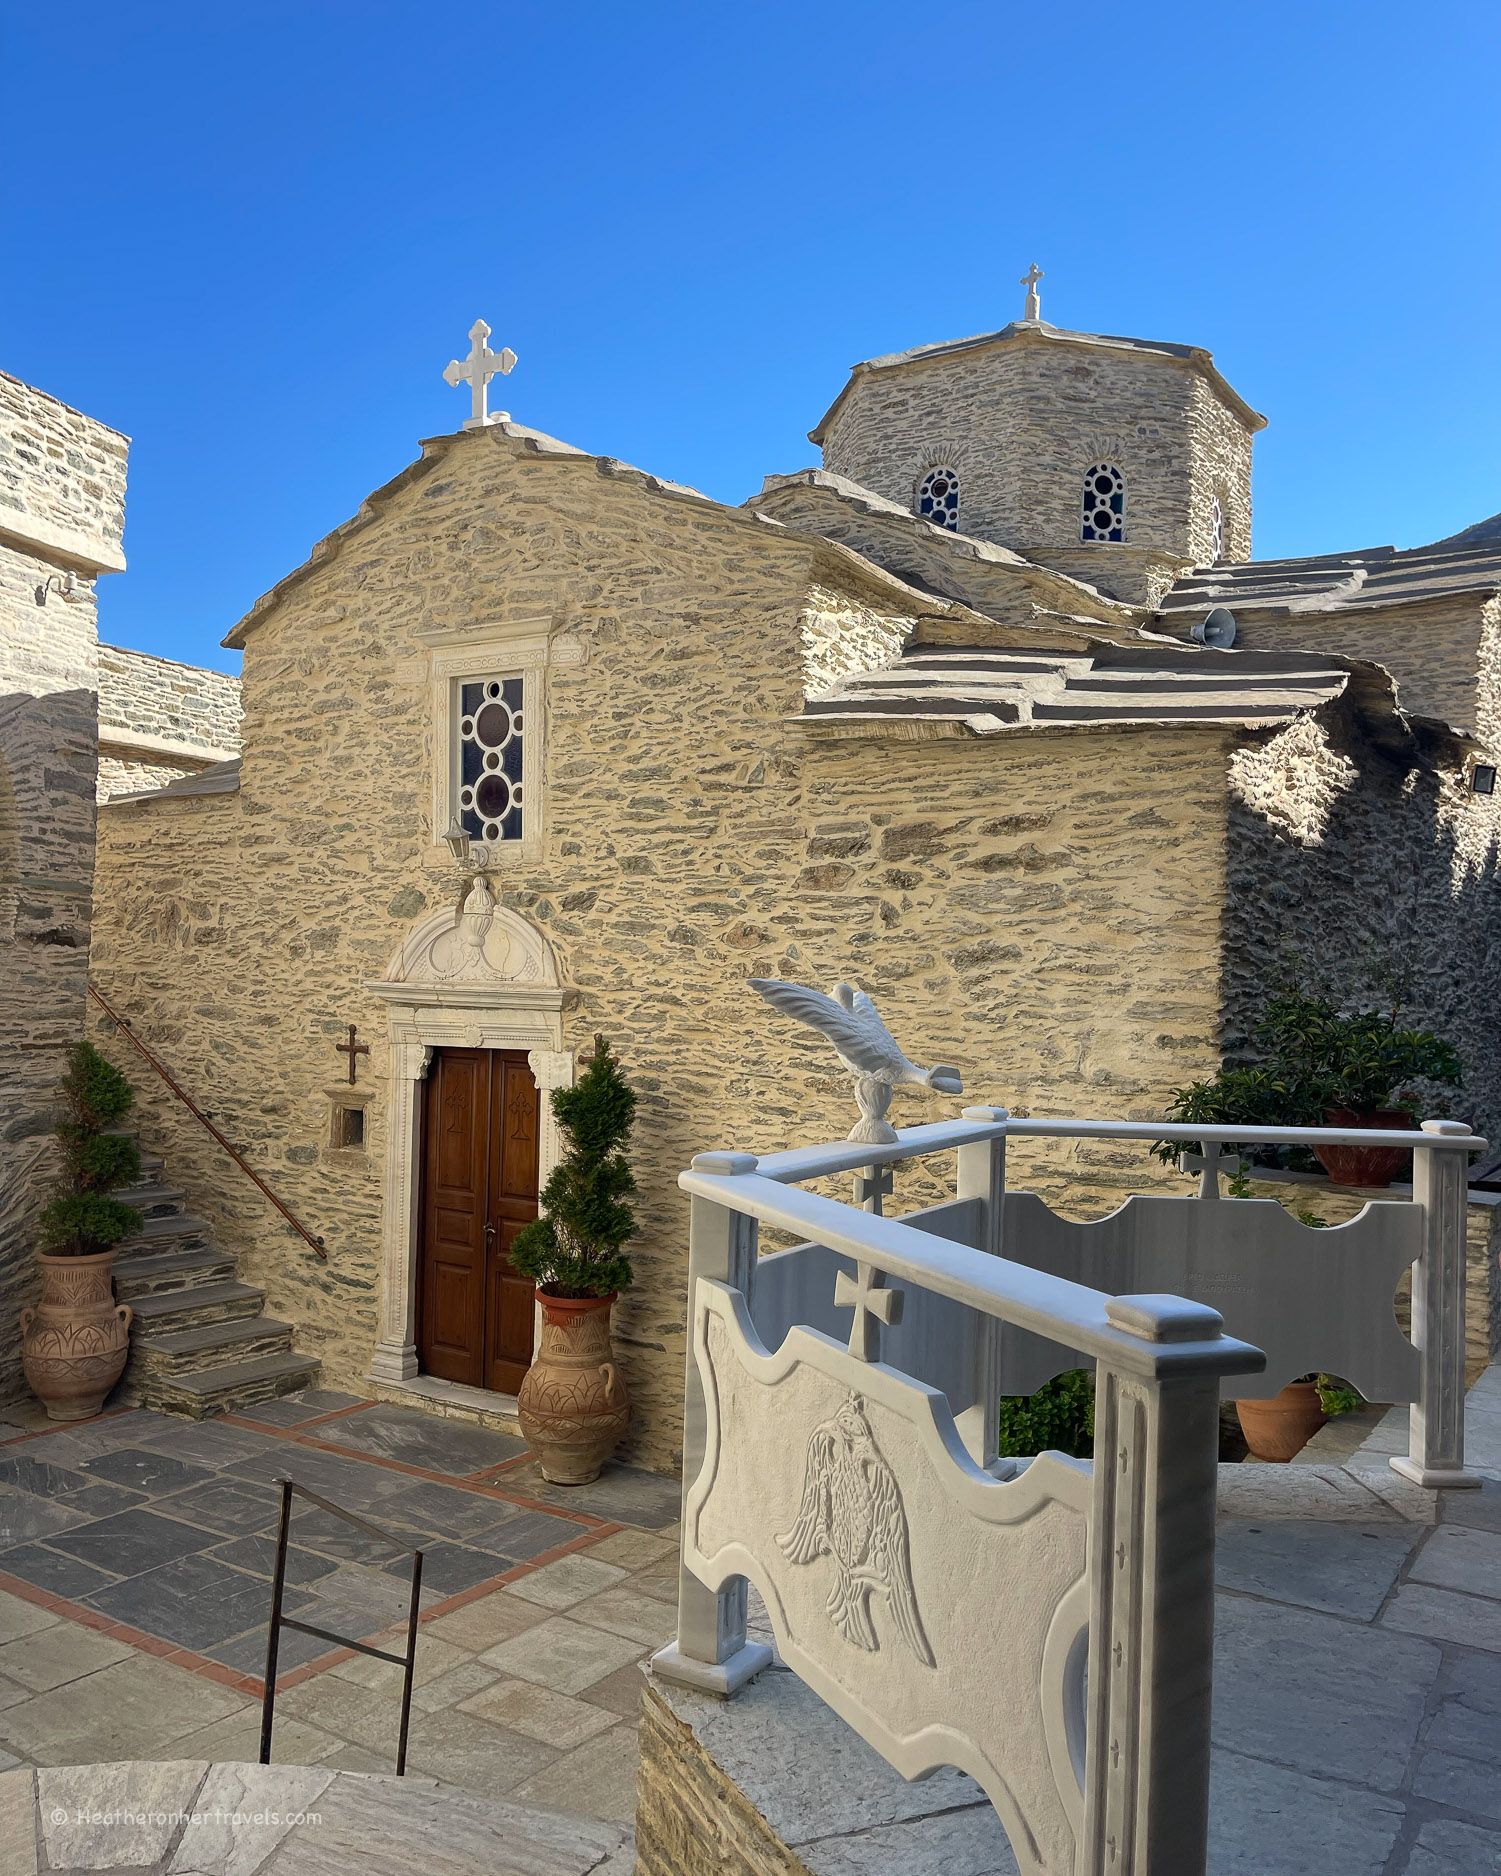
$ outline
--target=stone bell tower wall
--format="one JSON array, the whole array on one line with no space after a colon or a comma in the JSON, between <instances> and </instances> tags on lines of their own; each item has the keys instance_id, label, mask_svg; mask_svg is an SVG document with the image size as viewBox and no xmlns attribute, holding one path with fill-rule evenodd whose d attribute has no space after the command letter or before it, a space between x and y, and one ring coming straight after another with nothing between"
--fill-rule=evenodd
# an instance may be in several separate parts
<instances>
[{"instance_id":1,"label":"stone bell tower wall","mask_svg":"<svg viewBox=\"0 0 1501 1876\"><path fill-rule=\"evenodd\" d=\"M1212 504L1217 495L1226 513L1226 558L1248 558L1251 532L1250 468L1253 425L1227 402L1198 362L1171 354L1066 335L1021 331L987 343L891 365L860 368L823 434L824 467L909 508L925 471L941 462L957 469L961 479L960 531L1039 559L1123 597L1121 565L1129 585L1143 555L1193 565L1214 559ZM1127 481L1126 548L1080 542L1083 473L1097 460L1117 464Z\"/></svg>"},{"instance_id":2,"label":"stone bell tower wall","mask_svg":"<svg viewBox=\"0 0 1501 1876\"><path fill-rule=\"evenodd\" d=\"M128 444L125 436L9 375L0 372L0 693L32 693L97 687L97 630L93 581L97 573L124 570L122 539ZM79 587L73 598L62 598L55 582L73 572ZM51 578L55 580L44 605L38 606L35 592Z\"/></svg>"}]
</instances>

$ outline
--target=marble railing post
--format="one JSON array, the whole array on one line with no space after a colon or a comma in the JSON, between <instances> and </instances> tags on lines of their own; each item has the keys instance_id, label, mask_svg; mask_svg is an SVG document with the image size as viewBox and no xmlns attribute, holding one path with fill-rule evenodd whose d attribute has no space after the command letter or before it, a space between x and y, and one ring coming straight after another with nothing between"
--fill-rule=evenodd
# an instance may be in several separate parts
<instances>
[{"instance_id":1,"label":"marble railing post","mask_svg":"<svg viewBox=\"0 0 1501 1876\"><path fill-rule=\"evenodd\" d=\"M652 1657L652 1672L663 1679L727 1697L771 1662L771 1649L746 1639L747 1585L743 1577L732 1578L717 1592L710 1590L680 1562L677 1639ZM690 1202L690 1213L686 1367L682 1473L684 1509L703 1462L706 1443L706 1413L702 1382L692 1347L696 1321L696 1286L703 1278L727 1283L751 1298L757 1255L757 1225L755 1219L695 1195ZM715 1151L694 1157L694 1170L722 1174L742 1174L756 1171L755 1156Z\"/></svg>"},{"instance_id":2,"label":"marble railing post","mask_svg":"<svg viewBox=\"0 0 1501 1876\"><path fill-rule=\"evenodd\" d=\"M1102 1356L1096 1370L1094 1483L1091 1517L1090 1617L1084 1786L1086 1855L1079 1867L1091 1876L1203 1876L1207 1851L1219 1398L1219 1373L1206 1370L1202 1345L1220 1337L1218 1312L1175 1297L1110 1298L1105 1311L1113 1326L1165 1346L1156 1378L1114 1367ZM1169 1347L1174 1342L1199 1343L1175 1375Z\"/></svg>"},{"instance_id":3,"label":"marble railing post","mask_svg":"<svg viewBox=\"0 0 1501 1876\"><path fill-rule=\"evenodd\" d=\"M1002 1135L960 1146L957 1157L956 1197L980 1201L980 1227L974 1247L997 1257L1002 1254L1006 1164L1006 1136ZM1001 1342L1005 1327L997 1317L983 1317L978 1324L974 1406L955 1417L959 1433L972 1457L986 1467L997 1457L998 1410ZM974 1107L963 1109L963 1119L1006 1122L1009 1111L998 1107Z\"/></svg>"},{"instance_id":4,"label":"marble railing post","mask_svg":"<svg viewBox=\"0 0 1501 1876\"><path fill-rule=\"evenodd\" d=\"M1392 1468L1423 1486L1440 1489L1478 1488L1481 1479L1465 1470L1465 1353L1467 1153L1459 1149L1432 1147L1414 1151L1413 1202L1424 1210L1423 1250L1412 1270L1411 1338L1421 1355L1419 1395L1409 1409L1409 1454L1391 1457ZM1435 1120L1421 1123L1424 1134L1468 1136L1470 1130L1463 1122Z\"/></svg>"}]
</instances>

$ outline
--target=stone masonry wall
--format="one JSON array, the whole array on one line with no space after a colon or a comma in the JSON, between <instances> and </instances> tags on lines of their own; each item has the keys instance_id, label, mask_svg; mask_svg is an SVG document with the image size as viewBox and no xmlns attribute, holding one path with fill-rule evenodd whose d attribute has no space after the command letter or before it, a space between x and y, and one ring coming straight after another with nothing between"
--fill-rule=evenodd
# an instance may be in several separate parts
<instances>
[{"instance_id":1,"label":"stone masonry wall","mask_svg":"<svg viewBox=\"0 0 1501 1876\"><path fill-rule=\"evenodd\" d=\"M96 624L92 576L101 569L121 567L128 438L6 374L0 372L0 694L94 687ZM80 592L70 601L51 591L44 606L36 605L35 589L70 569L79 574Z\"/></svg>"},{"instance_id":2,"label":"stone masonry wall","mask_svg":"<svg viewBox=\"0 0 1501 1876\"><path fill-rule=\"evenodd\" d=\"M424 913L456 900L462 884L431 830L429 655L412 631L545 617L585 646L587 661L548 674L545 845L534 865L501 859L502 898L546 933L581 1001L563 1020L569 1049L605 1032L639 1090L637 1286L617 1308L618 1342L637 1413L629 1452L648 1465L675 1464L681 1403L686 1205L675 1178L694 1152L724 1144L763 1149L844 1134L854 1118L847 1082L824 1043L774 1017L743 985L751 974L866 983L914 1059L957 1063L969 1097L1062 1112L1155 1114L1171 1085L1217 1060L1220 992L1210 969L1221 912L1227 744L1213 729L899 743L810 741L788 721L801 705L806 610L872 610L868 579L850 580L839 550L584 457L540 456L494 429L440 441L264 610L246 639L244 772L240 794L115 805L102 811L98 983L330 1248L319 1266L202 1134L152 1087L140 1085L144 1131L306 1348L324 1356L330 1385L360 1386L374 1345L387 1108L376 1095L364 1163L328 1148L327 1088L344 1070L333 1046L351 1021L373 1048L360 1077L383 1092L390 1071L385 1006L365 991ZM1103 1208L1131 1175L1051 1148L1052 1186ZM913 1090L898 1095L902 1123L956 1106ZM919 1169L905 1188L920 1199L931 1185Z\"/></svg>"},{"instance_id":3,"label":"stone masonry wall","mask_svg":"<svg viewBox=\"0 0 1501 1876\"><path fill-rule=\"evenodd\" d=\"M780 1837L715 1761L690 1726L671 1709L657 1682L648 1677L643 1683L639 1729L640 1761L636 1838L638 1876L809 1876L808 1865Z\"/></svg>"},{"instance_id":4,"label":"stone masonry wall","mask_svg":"<svg viewBox=\"0 0 1501 1876\"><path fill-rule=\"evenodd\" d=\"M0 1059L6 1066L0 1077L0 1403L23 1397L17 1311L35 1298L36 1220L56 1171L51 1139L56 1087L69 1049L83 1034L88 970L95 810L94 700L90 691L54 691L42 697L0 696Z\"/></svg>"},{"instance_id":5,"label":"stone masonry wall","mask_svg":"<svg viewBox=\"0 0 1501 1876\"><path fill-rule=\"evenodd\" d=\"M94 540L109 555L118 557L123 535L127 440L121 433L0 371L0 528L26 531L33 524Z\"/></svg>"},{"instance_id":6,"label":"stone masonry wall","mask_svg":"<svg viewBox=\"0 0 1501 1876\"><path fill-rule=\"evenodd\" d=\"M828 693L840 678L853 672L884 668L896 662L916 626L916 618L863 605L853 596L817 585L810 590L800 616L804 664L810 696Z\"/></svg>"},{"instance_id":7,"label":"stone masonry wall","mask_svg":"<svg viewBox=\"0 0 1501 1876\"><path fill-rule=\"evenodd\" d=\"M239 677L119 647L100 645L98 655L101 762L100 797L157 786L204 763L206 750L216 761L239 752L242 713ZM168 751L153 750L143 753L135 739L144 737L155 743L181 743L192 761L174 766Z\"/></svg>"},{"instance_id":8,"label":"stone masonry wall","mask_svg":"<svg viewBox=\"0 0 1501 1876\"><path fill-rule=\"evenodd\" d=\"M1497 704L1501 679L1501 602L1487 594L1471 593L1438 598L1419 605L1304 613L1272 618L1237 611L1237 648L1299 649L1379 662L1396 678L1401 707L1465 729L1478 730L1491 748L1501 748L1501 710Z\"/></svg>"},{"instance_id":9,"label":"stone masonry wall","mask_svg":"<svg viewBox=\"0 0 1501 1876\"><path fill-rule=\"evenodd\" d=\"M1493 990L1501 967L1501 797L1472 796L1456 769L1410 767L1374 752L1338 714L1252 739L1232 760L1228 898L1222 960L1227 1045L1242 1048L1271 983L1290 968L1302 982L1329 981L1340 1002L1377 1002L1395 979L1408 1020L1451 1039L1466 1065L1466 1085L1454 1108L1491 1138L1501 1129L1501 1016Z\"/></svg>"},{"instance_id":10,"label":"stone masonry wall","mask_svg":"<svg viewBox=\"0 0 1501 1876\"><path fill-rule=\"evenodd\" d=\"M908 508L925 469L942 462L957 468L961 478L960 531L1032 555L1039 549L1078 550L1083 473L1095 461L1113 461L1127 480L1126 543L1192 561L1210 560L1209 501L1216 492L1225 502L1230 558L1246 558L1250 549L1250 432L1187 362L1165 354L1107 349L1025 332L1002 343L857 375L823 442L825 466ZM1111 548L1105 544L1089 555L1102 569L1095 578L1071 565L1069 571L1129 600L1142 599L1111 572Z\"/></svg>"}]
</instances>

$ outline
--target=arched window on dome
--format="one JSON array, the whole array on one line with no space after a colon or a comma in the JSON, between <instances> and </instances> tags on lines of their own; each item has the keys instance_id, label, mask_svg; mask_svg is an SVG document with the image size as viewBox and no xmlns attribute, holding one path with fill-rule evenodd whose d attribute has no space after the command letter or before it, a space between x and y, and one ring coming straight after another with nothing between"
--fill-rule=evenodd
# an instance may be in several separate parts
<instances>
[{"instance_id":1,"label":"arched window on dome","mask_svg":"<svg viewBox=\"0 0 1501 1876\"><path fill-rule=\"evenodd\" d=\"M1224 506L1219 496L1214 496L1212 503L1212 530L1213 560L1217 563L1224 559L1226 530Z\"/></svg>"},{"instance_id":2,"label":"arched window on dome","mask_svg":"<svg viewBox=\"0 0 1501 1876\"><path fill-rule=\"evenodd\" d=\"M938 465L928 470L920 480L917 491L916 511L920 518L955 532L959 527L960 481L957 471L947 465Z\"/></svg>"},{"instance_id":3,"label":"arched window on dome","mask_svg":"<svg viewBox=\"0 0 1501 1876\"><path fill-rule=\"evenodd\" d=\"M1080 539L1085 542L1123 542L1126 516L1126 481L1119 468L1109 463L1096 463L1089 468L1084 479Z\"/></svg>"}]
</instances>

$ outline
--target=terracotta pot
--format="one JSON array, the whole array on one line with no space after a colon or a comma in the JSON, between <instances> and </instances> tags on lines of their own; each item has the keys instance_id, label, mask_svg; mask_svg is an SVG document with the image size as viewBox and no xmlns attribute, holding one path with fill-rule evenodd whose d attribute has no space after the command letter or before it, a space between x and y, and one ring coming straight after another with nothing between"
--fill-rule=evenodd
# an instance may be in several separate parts
<instances>
[{"instance_id":1,"label":"terracotta pot","mask_svg":"<svg viewBox=\"0 0 1501 1876\"><path fill-rule=\"evenodd\" d=\"M1268 1400L1236 1400L1237 1414L1251 1453L1257 1459L1277 1463L1288 1463L1330 1418L1320 1405L1315 1385L1310 1382L1296 1382L1283 1387L1275 1398Z\"/></svg>"},{"instance_id":2,"label":"terracotta pot","mask_svg":"<svg viewBox=\"0 0 1501 1876\"><path fill-rule=\"evenodd\" d=\"M556 1484L581 1485L594 1481L630 1423L630 1405L626 1388L615 1367L610 1334L610 1309L616 1297L558 1298L538 1290L543 1319L539 1351L518 1392L518 1415L522 1431L539 1459L544 1478Z\"/></svg>"},{"instance_id":3,"label":"terracotta pot","mask_svg":"<svg viewBox=\"0 0 1501 1876\"><path fill-rule=\"evenodd\" d=\"M112 1274L114 1249L90 1256L37 1255L43 1274L43 1293L39 1307L20 1311L24 1376L54 1421L77 1421L97 1415L122 1372L127 1358L132 1309L114 1301Z\"/></svg>"},{"instance_id":4,"label":"terracotta pot","mask_svg":"<svg viewBox=\"0 0 1501 1876\"><path fill-rule=\"evenodd\" d=\"M1314 1148L1315 1155L1335 1184L1385 1188L1410 1159L1410 1150L1375 1146L1326 1146ZM1358 1112L1343 1108L1331 1108L1324 1111L1325 1124L1332 1127L1382 1129L1408 1131L1414 1126L1411 1117L1406 1111L1386 1109Z\"/></svg>"}]
</instances>

